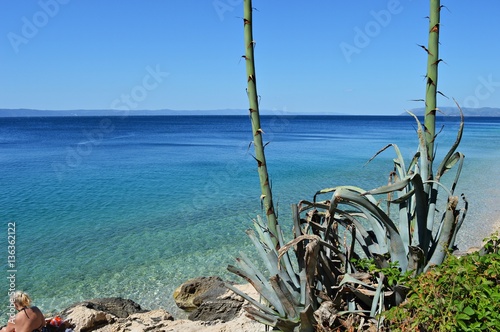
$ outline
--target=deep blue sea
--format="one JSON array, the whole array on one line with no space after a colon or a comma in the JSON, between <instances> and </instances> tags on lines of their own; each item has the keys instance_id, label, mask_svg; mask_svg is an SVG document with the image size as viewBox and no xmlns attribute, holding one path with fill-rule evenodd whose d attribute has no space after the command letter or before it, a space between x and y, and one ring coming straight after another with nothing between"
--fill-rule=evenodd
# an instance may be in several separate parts
<instances>
[{"instance_id":1,"label":"deep blue sea","mask_svg":"<svg viewBox=\"0 0 500 332\"><path fill-rule=\"evenodd\" d=\"M242 281L225 271L240 251L253 253L253 248L244 231L251 226L251 219L260 214L260 190L253 152L251 127L248 116L130 116L126 117L78 117L0 118L0 253L2 273L0 295L3 323L8 302L9 276L15 275L15 287L29 292L37 305L47 312L64 308L75 302L91 298L119 296L132 299L148 309L162 308L176 312L172 294L174 289L190 277L219 275L227 279ZM385 184L392 168L393 150L387 150L370 163L364 165L377 151L389 143L398 144L408 161L418 148L415 120L409 116L262 116L267 161L275 201L285 235L291 235L290 205L302 199L311 199L317 190L338 185L355 185L368 190ZM458 240L461 249L479 245L499 219L500 180L500 118L466 118L464 134L459 150L466 155L464 169L456 193L465 193L470 203L469 212ZM459 123L459 118L438 118L437 129L443 128L437 139L438 162L455 139ZM9 255L8 240L15 225L15 255Z\"/></svg>"}]
</instances>

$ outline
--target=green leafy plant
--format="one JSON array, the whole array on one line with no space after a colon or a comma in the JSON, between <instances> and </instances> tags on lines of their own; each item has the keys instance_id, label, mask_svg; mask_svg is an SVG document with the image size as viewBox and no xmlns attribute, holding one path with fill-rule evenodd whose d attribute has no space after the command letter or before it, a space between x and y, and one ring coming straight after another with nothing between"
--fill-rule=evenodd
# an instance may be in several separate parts
<instances>
[{"instance_id":1,"label":"green leafy plant","mask_svg":"<svg viewBox=\"0 0 500 332\"><path fill-rule=\"evenodd\" d=\"M369 272L371 274L383 274L389 287L397 285L402 285L406 283L411 277L411 271L407 271L406 273L402 274L397 264L398 263L389 263L389 266L381 268L378 266L374 259L361 259L358 261L354 260L353 262L357 270Z\"/></svg>"},{"instance_id":2,"label":"green leafy plant","mask_svg":"<svg viewBox=\"0 0 500 332\"><path fill-rule=\"evenodd\" d=\"M500 319L500 267L499 238L497 233L489 239L482 250L460 257L450 255L443 264L432 268L406 284L409 289L407 300L400 306L392 308L384 313L386 327L392 331L491 331L498 330Z\"/></svg>"}]
</instances>

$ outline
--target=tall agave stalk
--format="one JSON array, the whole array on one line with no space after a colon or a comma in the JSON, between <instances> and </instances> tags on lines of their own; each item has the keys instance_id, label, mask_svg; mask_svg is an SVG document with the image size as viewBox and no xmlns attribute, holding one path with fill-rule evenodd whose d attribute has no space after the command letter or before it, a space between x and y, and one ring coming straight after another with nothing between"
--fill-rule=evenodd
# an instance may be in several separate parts
<instances>
[{"instance_id":1,"label":"tall agave stalk","mask_svg":"<svg viewBox=\"0 0 500 332\"><path fill-rule=\"evenodd\" d=\"M435 128L435 117L437 109L437 103L436 99L437 93L439 57L439 41L440 19L440 11L441 9L440 0L430 0L429 31L427 52L428 56L427 63L427 70L426 79L427 77L425 100L425 116L424 123L426 131L427 158L429 161L429 175L432 165L434 148Z\"/></svg>"},{"instance_id":2,"label":"tall agave stalk","mask_svg":"<svg viewBox=\"0 0 500 332\"><path fill-rule=\"evenodd\" d=\"M278 223L274 207L271 188L267 169L267 165L264 150L263 137L262 139L263 130L261 129L259 108L256 79L254 57L254 45L252 23L252 0L244 0L244 31L245 53L244 57L246 61L247 85L247 91L249 102L249 109L252 127L253 139L255 150L255 158L257 162L261 189L261 198L268 223L269 230L273 236L273 241L274 245L278 245L276 225Z\"/></svg>"},{"instance_id":3,"label":"tall agave stalk","mask_svg":"<svg viewBox=\"0 0 500 332\"><path fill-rule=\"evenodd\" d=\"M422 155L427 157L423 162L422 179L424 182L424 190L429 200L429 209L427 212L427 221L425 242L420 244L426 256L428 254L427 249L429 246L428 240L431 239L429 235L432 231L432 226L434 222L437 197L437 183L428 182L434 180L433 167L434 157L434 143L436 134L435 127L436 113L438 109L437 104L438 68L440 61L439 54L440 13L441 9L440 0L430 0L429 25L428 37L427 58L426 90L425 99L425 114L424 121L425 135L424 133L426 151L421 151Z\"/></svg>"}]
</instances>

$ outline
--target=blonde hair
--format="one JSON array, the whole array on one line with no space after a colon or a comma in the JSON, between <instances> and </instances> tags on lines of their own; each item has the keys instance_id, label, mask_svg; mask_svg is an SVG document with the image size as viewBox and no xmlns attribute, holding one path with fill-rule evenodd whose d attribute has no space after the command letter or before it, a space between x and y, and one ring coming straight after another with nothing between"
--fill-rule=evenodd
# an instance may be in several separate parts
<instances>
[{"instance_id":1,"label":"blonde hair","mask_svg":"<svg viewBox=\"0 0 500 332\"><path fill-rule=\"evenodd\" d=\"M10 300L11 302L23 307L28 307L30 306L32 301L29 295L26 293L22 291L15 291L11 296Z\"/></svg>"}]
</instances>

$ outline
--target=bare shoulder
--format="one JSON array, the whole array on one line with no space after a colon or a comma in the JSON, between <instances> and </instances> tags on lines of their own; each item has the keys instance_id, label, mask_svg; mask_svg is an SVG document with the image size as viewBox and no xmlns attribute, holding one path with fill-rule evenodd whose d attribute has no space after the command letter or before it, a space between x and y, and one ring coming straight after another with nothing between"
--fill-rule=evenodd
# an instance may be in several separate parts
<instances>
[{"instance_id":1,"label":"bare shoulder","mask_svg":"<svg viewBox=\"0 0 500 332\"><path fill-rule=\"evenodd\" d=\"M22 310L18 312L15 317L14 323L17 325L17 324L21 324L29 319L29 318L25 311L23 310Z\"/></svg>"},{"instance_id":2,"label":"bare shoulder","mask_svg":"<svg viewBox=\"0 0 500 332\"><path fill-rule=\"evenodd\" d=\"M32 331L41 327L45 325L45 320L43 314L38 307L34 307L25 308L18 312L15 318L15 332L27 332Z\"/></svg>"}]
</instances>

